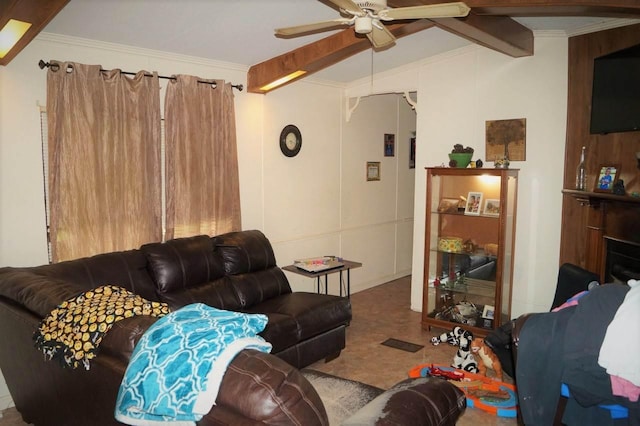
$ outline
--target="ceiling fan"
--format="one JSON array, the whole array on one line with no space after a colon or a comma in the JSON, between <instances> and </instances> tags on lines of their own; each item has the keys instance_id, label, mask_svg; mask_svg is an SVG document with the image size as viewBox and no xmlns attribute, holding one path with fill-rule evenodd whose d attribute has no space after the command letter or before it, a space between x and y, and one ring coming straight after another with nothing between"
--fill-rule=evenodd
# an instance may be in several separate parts
<instances>
[{"instance_id":1,"label":"ceiling fan","mask_svg":"<svg viewBox=\"0 0 640 426\"><path fill-rule=\"evenodd\" d=\"M398 20L430 19L454 17L466 17L471 9L464 2L456 2L417 6L394 8L387 8L387 0L369 0L365 1L353 0L327 0L339 8L341 13L351 17L343 17L332 20L276 29L275 32L277 36L286 37L292 37L309 33L333 29L339 26L348 26L355 25L355 32L359 34L365 34L376 49L387 47L395 43L395 38L382 22Z\"/></svg>"}]
</instances>

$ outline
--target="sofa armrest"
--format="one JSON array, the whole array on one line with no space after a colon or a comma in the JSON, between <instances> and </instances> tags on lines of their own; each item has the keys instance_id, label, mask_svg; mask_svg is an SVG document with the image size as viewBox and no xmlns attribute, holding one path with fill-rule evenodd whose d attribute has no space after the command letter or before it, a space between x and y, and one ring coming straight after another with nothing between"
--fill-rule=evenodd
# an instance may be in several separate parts
<instances>
[{"instance_id":1,"label":"sofa armrest","mask_svg":"<svg viewBox=\"0 0 640 426\"><path fill-rule=\"evenodd\" d=\"M71 297L78 295L82 290L74 284L58 279L37 274L28 270L16 268L7 267L0 270L0 296L4 297L27 309L41 318L45 317L48 313L65 300Z\"/></svg>"},{"instance_id":2,"label":"sofa armrest","mask_svg":"<svg viewBox=\"0 0 640 426\"><path fill-rule=\"evenodd\" d=\"M466 408L466 398L463 392L455 386L445 380L438 378L427 377L425 378L407 379L398 383L388 390L380 395L343 422L343 426L369 425L386 426L414 425L449 426L454 426Z\"/></svg>"},{"instance_id":3,"label":"sofa armrest","mask_svg":"<svg viewBox=\"0 0 640 426\"><path fill-rule=\"evenodd\" d=\"M238 354L229 365L221 383L215 406L197 425L239 424L254 424L289 425L293 424L310 425L329 425L325 408L317 392L299 370L271 354L249 349L245 349Z\"/></svg>"},{"instance_id":4,"label":"sofa armrest","mask_svg":"<svg viewBox=\"0 0 640 426\"><path fill-rule=\"evenodd\" d=\"M114 323L111 328L104 336L100 343L98 357L102 354L107 354L127 364L136 345L142 336L151 325L160 318L146 315L140 315L123 319Z\"/></svg>"}]
</instances>

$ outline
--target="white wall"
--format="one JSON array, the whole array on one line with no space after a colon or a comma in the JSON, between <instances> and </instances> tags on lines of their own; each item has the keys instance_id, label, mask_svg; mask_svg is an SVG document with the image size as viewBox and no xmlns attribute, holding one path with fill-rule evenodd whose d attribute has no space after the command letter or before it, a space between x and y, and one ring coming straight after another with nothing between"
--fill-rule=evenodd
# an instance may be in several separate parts
<instances>
[{"instance_id":1,"label":"white wall","mask_svg":"<svg viewBox=\"0 0 640 426\"><path fill-rule=\"evenodd\" d=\"M243 229L261 229L272 242L279 264L283 266L300 257L334 254L362 262L365 266L351 272L352 290L357 291L411 273L414 169L408 170L408 134L415 129L415 114L402 99L394 95L373 98L363 103L351 122L346 123L343 101L343 86L303 80L264 96L235 91L235 98ZM39 113L38 105L46 105L46 72L37 67L38 60L68 60L131 71L143 69L165 75L182 73L246 84L246 67L103 43L44 34L38 37L6 67L0 67L0 266L32 266L46 263L47 259ZM288 124L296 124L302 132L303 143L301 153L293 158L286 158L279 150L279 132ZM383 161L381 182L365 182L365 161ZM383 159L383 133L396 133L396 157ZM293 290L314 291L313 280L288 273ZM0 410L12 403L4 382L0 377ZM343 209L345 205L361 209L357 215ZM365 114L374 114L377 118L373 127ZM337 295L335 280L329 291Z\"/></svg>"},{"instance_id":2,"label":"white wall","mask_svg":"<svg viewBox=\"0 0 640 426\"><path fill-rule=\"evenodd\" d=\"M274 169L267 172L265 178L266 186L273 186L273 199L267 202L265 212L272 212L273 217L264 222L275 247L277 257L285 264L296 258L323 255L336 255L363 263L363 267L351 271L352 291L356 292L411 273L411 252L412 248L414 169L408 168L410 132L415 131L416 115L401 97L392 94L364 99L347 123L344 109L338 107L330 115L299 124L304 139L299 155L291 159L283 157L274 141ZM266 115L279 113L279 101L288 102L290 86L267 95L267 102L276 102ZM365 166L367 161L381 161L381 181L366 181ZM383 157L383 141L384 133L396 134L396 151L394 157ZM293 289L306 290L313 288L313 281L295 274L287 273ZM331 276L329 280L329 293L338 294L337 276ZM314 145L307 147L307 137L309 133L318 140ZM294 172L289 174L282 167L290 164ZM319 90L315 102L324 99ZM339 97L334 105L339 107L343 102ZM331 161L320 159L331 157Z\"/></svg>"},{"instance_id":3,"label":"white wall","mask_svg":"<svg viewBox=\"0 0 640 426\"><path fill-rule=\"evenodd\" d=\"M561 220L561 193L563 177L567 98L567 37L544 37L536 34L534 56L516 59L510 58L485 48L472 46L434 58L420 65L418 88L418 133L414 239L411 307L421 312L422 306L426 174L423 168L447 163L447 154L457 142L475 148L474 158L485 158L485 120L526 118L526 162L511 162L511 167L520 169L518 195L516 241L512 306L512 317L527 312L548 311L555 289L558 266Z\"/></svg>"}]
</instances>

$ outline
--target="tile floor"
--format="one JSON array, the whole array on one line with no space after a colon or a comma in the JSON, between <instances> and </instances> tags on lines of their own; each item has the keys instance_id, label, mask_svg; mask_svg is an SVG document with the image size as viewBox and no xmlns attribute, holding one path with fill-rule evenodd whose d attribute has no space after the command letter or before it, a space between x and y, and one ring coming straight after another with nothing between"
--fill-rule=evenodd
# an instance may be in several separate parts
<instances>
[{"instance_id":1,"label":"tile floor","mask_svg":"<svg viewBox=\"0 0 640 426\"><path fill-rule=\"evenodd\" d=\"M414 366L426 363L450 364L458 348L445 344L434 346L430 343L431 337L447 331L442 329L423 330L421 326L421 313L410 310L410 275L397 280L351 295L353 319L347 330L347 340L346 347L338 358L328 363L320 361L308 367L328 373L373 385L385 389L406 378L409 370ZM468 408L458 422L460 426L496 426L517 425L516 419L500 418L474 408ZM425 346L422 350L412 353L381 345L387 338L394 338ZM505 375L505 381L512 383L509 377Z\"/></svg>"},{"instance_id":2,"label":"tile floor","mask_svg":"<svg viewBox=\"0 0 640 426\"><path fill-rule=\"evenodd\" d=\"M425 363L432 363L450 364L457 348L444 344L434 347L429 342L430 338L447 330L424 331L420 324L420 313L410 311L410 277L405 277L352 295L353 319L347 330L347 344L340 357L328 363L322 361L307 367L359 381L383 388L387 388L407 377L407 372L414 366ZM517 425L516 420L497 417L473 408L468 408L458 422L459 426ZM389 337L424 345L424 348L414 353L407 352L381 345ZM14 408L3 411L0 426L26 426Z\"/></svg>"}]
</instances>

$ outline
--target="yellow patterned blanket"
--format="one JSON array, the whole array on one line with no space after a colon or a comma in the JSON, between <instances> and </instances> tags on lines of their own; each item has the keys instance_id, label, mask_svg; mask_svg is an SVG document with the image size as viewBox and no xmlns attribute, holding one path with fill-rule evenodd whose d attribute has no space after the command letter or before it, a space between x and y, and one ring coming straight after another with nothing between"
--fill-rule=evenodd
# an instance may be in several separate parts
<instances>
[{"instance_id":1,"label":"yellow patterned blanket","mask_svg":"<svg viewBox=\"0 0 640 426\"><path fill-rule=\"evenodd\" d=\"M43 352L48 359L58 359L64 367L76 368L82 363L88 371L89 361L97 355L98 347L104 336L117 321L137 315L148 315L156 317L162 317L170 312L168 305L164 303L149 301L123 288L112 285L106 285L83 293L76 297L65 301L52 311L43 319L34 335L36 347Z\"/></svg>"}]
</instances>

